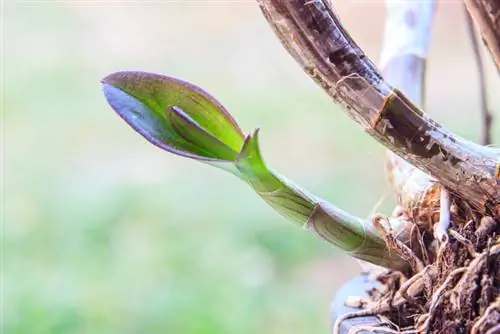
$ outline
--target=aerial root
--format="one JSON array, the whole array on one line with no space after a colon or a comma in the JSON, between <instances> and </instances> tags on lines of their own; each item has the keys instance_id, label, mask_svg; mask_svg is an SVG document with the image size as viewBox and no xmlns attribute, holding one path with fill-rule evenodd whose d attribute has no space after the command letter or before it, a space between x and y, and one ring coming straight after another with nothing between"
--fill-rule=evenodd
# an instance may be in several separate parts
<instances>
[{"instance_id":1,"label":"aerial root","mask_svg":"<svg viewBox=\"0 0 500 334\"><path fill-rule=\"evenodd\" d=\"M414 296L418 295L423 290L424 286L422 277L424 272L423 270L422 272L415 275L405 282L400 288L396 294L405 300L410 302L416 305L415 301ZM393 306L399 302L397 300L396 303L393 303Z\"/></svg>"},{"instance_id":2,"label":"aerial root","mask_svg":"<svg viewBox=\"0 0 500 334\"><path fill-rule=\"evenodd\" d=\"M496 228L499 223L500 225L500 220L496 221L492 217L488 216L484 216L481 220L479 224L479 226L475 232L475 234L478 239L482 239L491 234Z\"/></svg>"},{"instance_id":3,"label":"aerial root","mask_svg":"<svg viewBox=\"0 0 500 334\"><path fill-rule=\"evenodd\" d=\"M442 297L446 291L448 287L448 285L452 282L456 275L466 272L466 267L461 267L463 268L458 268L452 271L448 276L444 282L434 293L430 303L428 315L424 324L425 324L426 332L430 331L430 327L434 319L435 315L436 309Z\"/></svg>"},{"instance_id":4,"label":"aerial root","mask_svg":"<svg viewBox=\"0 0 500 334\"><path fill-rule=\"evenodd\" d=\"M468 285L469 287L471 283L481 270L485 262L487 253L482 253L473 260L471 262L468 266L465 272L460 280L457 284L455 288L456 291L460 292L465 290ZM455 311L461 308L460 300L461 294L452 294L452 298L450 298L450 301L454 307Z\"/></svg>"},{"instance_id":5,"label":"aerial root","mask_svg":"<svg viewBox=\"0 0 500 334\"><path fill-rule=\"evenodd\" d=\"M500 312L500 296L498 296L494 302L487 308L483 314L475 323L471 330L471 334L480 334L479 330L488 322L489 318L494 311ZM493 329L499 330L500 328L500 324L496 324L498 325L494 326L490 329L489 329L487 333L496 333Z\"/></svg>"},{"instance_id":6,"label":"aerial root","mask_svg":"<svg viewBox=\"0 0 500 334\"><path fill-rule=\"evenodd\" d=\"M419 273L424 269L424 265L421 259L406 245L398 239L394 237L391 225L389 220L387 216L380 214L378 214L372 217L372 222L376 229L380 231L386 243L390 249L394 249L398 251L407 262L411 265L412 269L415 273ZM385 222L387 226L386 226L381 222Z\"/></svg>"},{"instance_id":7,"label":"aerial root","mask_svg":"<svg viewBox=\"0 0 500 334\"><path fill-rule=\"evenodd\" d=\"M416 303L415 300L416 296L417 296L424 291L428 295L430 295L432 291L432 286L436 276L436 271L434 267L430 266L426 266L421 272L411 277L409 280L402 284L398 291L396 292L392 306L398 306L402 305L405 301L409 302L420 308L422 312L425 312L425 308L421 305Z\"/></svg>"},{"instance_id":8,"label":"aerial root","mask_svg":"<svg viewBox=\"0 0 500 334\"><path fill-rule=\"evenodd\" d=\"M420 249L425 266L430 264L430 262L427 249L424 244L423 237L421 232L417 225L413 225L410 232L411 237L413 237L413 233L416 232L417 235L416 238L419 244Z\"/></svg>"},{"instance_id":9,"label":"aerial root","mask_svg":"<svg viewBox=\"0 0 500 334\"><path fill-rule=\"evenodd\" d=\"M500 331L500 324L498 324L496 325L487 331L485 334L498 334Z\"/></svg>"},{"instance_id":10,"label":"aerial root","mask_svg":"<svg viewBox=\"0 0 500 334\"><path fill-rule=\"evenodd\" d=\"M475 257L469 264L465 272L460 280L457 284L455 290L460 292L464 290L479 274L483 267L489 255L497 255L500 251L500 244L497 244L492 247L484 251ZM455 297L451 299L452 304L455 305L455 309L461 308L459 296L453 295L451 296Z\"/></svg>"},{"instance_id":11,"label":"aerial root","mask_svg":"<svg viewBox=\"0 0 500 334\"><path fill-rule=\"evenodd\" d=\"M445 188L441 187L440 192L440 206L439 221L434 225L433 230L434 238L438 241L439 247L437 253L437 261L438 267L441 267L441 262L444 258L444 252L448 244L449 240L448 231L451 221L451 211L450 194Z\"/></svg>"},{"instance_id":12,"label":"aerial root","mask_svg":"<svg viewBox=\"0 0 500 334\"><path fill-rule=\"evenodd\" d=\"M383 299L378 305L376 305L369 309L348 313L338 318L335 322L333 328L333 334L338 334L340 329L342 322L348 319L359 317L380 315L391 310L394 307L402 306L404 303L415 299L417 295L421 293L426 285L425 281L429 279L432 285L432 278L435 274L432 266L426 266L423 270L406 281L395 294L394 298ZM415 333L415 331L399 332L392 331L387 333ZM391 330L388 328L378 327L378 330Z\"/></svg>"},{"instance_id":13,"label":"aerial root","mask_svg":"<svg viewBox=\"0 0 500 334\"><path fill-rule=\"evenodd\" d=\"M467 249L469 253L473 258L477 256L474 246L471 241L462 236L461 234L454 230L450 229L449 232L449 234L459 242L463 244Z\"/></svg>"},{"instance_id":14,"label":"aerial root","mask_svg":"<svg viewBox=\"0 0 500 334\"><path fill-rule=\"evenodd\" d=\"M444 187L440 187L440 209L439 220L435 225L434 223L433 231L435 239L439 241L440 244L446 245L448 241L448 234L447 232L450 225L451 220L451 216L450 207L451 207L450 200L450 195L448 191Z\"/></svg>"},{"instance_id":15,"label":"aerial root","mask_svg":"<svg viewBox=\"0 0 500 334\"><path fill-rule=\"evenodd\" d=\"M338 333L342 322L350 318L376 316L379 320L376 324L362 323L353 326L348 333L372 332L377 333L434 333L451 326L462 326L471 334L493 334L500 333L500 297L496 298L492 289L495 279L499 275L497 263L500 255L500 236L498 232L498 221L490 217L484 217L480 220L464 219L451 225L444 224L433 229L434 241L426 232L414 227L409 233L413 244L407 245L400 241L393 231L389 218L379 214L372 218L373 225L384 239L389 250L398 252L411 266L411 272L405 273L390 271L377 275L377 279L382 285L377 294L371 294L369 299L356 304L365 308L345 315L336 320L332 333ZM443 233L442 227L446 227L446 237ZM413 248L417 251L421 258L414 253Z\"/></svg>"},{"instance_id":16,"label":"aerial root","mask_svg":"<svg viewBox=\"0 0 500 334\"><path fill-rule=\"evenodd\" d=\"M427 320L429 317L429 313L424 313L422 314L417 316L417 318L415 322L415 328L419 333L424 332L427 327Z\"/></svg>"}]
</instances>

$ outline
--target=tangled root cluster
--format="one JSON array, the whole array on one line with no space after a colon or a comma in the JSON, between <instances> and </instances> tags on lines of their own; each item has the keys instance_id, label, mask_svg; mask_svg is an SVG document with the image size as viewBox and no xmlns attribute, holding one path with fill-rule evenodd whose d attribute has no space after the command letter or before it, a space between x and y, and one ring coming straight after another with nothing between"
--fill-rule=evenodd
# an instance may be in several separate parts
<instances>
[{"instance_id":1,"label":"tangled root cluster","mask_svg":"<svg viewBox=\"0 0 500 334\"><path fill-rule=\"evenodd\" d=\"M395 243L391 243L391 236L387 238L389 247L408 255L413 270L408 274L392 271L372 273L381 284L381 288L375 288L368 292L369 299L356 298L350 301L351 307L359 307L363 310L345 315L338 320L334 330L337 331L342 320L360 316L377 315L381 321L371 326L357 326L351 329L350 333L370 332L375 333L451 333L492 334L500 333L500 215L498 211L490 216L479 216L471 210L460 208L456 202L451 214L451 223L447 231L446 239L440 242L435 239L430 229L416 227L422 252L421 256L417 256Z\"/></svg>"}]
</instances>

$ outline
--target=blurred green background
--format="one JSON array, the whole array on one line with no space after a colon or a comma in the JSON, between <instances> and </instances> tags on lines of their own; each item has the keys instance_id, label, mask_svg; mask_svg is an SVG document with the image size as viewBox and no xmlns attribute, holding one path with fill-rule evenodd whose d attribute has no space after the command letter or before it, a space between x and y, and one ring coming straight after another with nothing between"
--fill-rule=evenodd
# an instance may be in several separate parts
<instances>
[{"instance_id":1,"label":"blurred green background","mask_svg":"<svg viewBox=\"0 0 500 334\"><path fill-rule=\"evenodd\" d=\"M246 132L260 126L263 151L270 165L309 190L364 218L388 191L383 170L383 148L366 136L299 68L278 42L253 1L92 1L9 1L5 2L4 25L3 175L4 182L2 246L4 250L3 276L4 288L3 333L271 333L328 333L331 297L343 282L360 272L359 264L281 218L240 181L215 168L167 154L146 142L113 113L100 91L99 79L112 72L125 69L150 71L171 75L197 84L214 95L230 110ZM465 137L475 139L479 136L477 79L459 2L439 4L428 69L428 111L444 124ZM339 0L337 9L348 29L373 60L377 62L385 12L383 3ZM500 123L500 85L488 58L490 101ZM393 202L388 196L379 210L389 214ZM498 144L500 131L494 135Z\"/></svg>"}]
</instances>

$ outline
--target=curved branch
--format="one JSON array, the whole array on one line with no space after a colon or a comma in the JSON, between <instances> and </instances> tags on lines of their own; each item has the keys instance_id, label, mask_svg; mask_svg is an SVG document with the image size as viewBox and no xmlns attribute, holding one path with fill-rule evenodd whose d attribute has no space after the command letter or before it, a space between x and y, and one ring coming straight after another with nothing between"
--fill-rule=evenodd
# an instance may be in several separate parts
<instances>
[{"instance_id":1,"label":"curved branch","mask_svg":"<svg viewBox=\"0 0 500 334\"><path fill-rule=\"evenodd\" d=\"M479 28L482 38L490 53L498 71L500 71L500 2L497 0L464 0L465 5L473 20Z\"/></svg>"},{"instance_id":2,"label":"curved branch","mask_svg":"<svg viewBox=\"0 0 500 334\"><path fill-rule=\"evenodd\" d=\"M341 24L327 0L257 0L264 15L287 50L313 79L336 101L344 106L348 115L362 126L365 131L393 152L420 169L436 178L443 186L467 201L479 211L493 210L500 202L500 151L480 146L460 138L439 125L417 107L403 94L389 85L372 62L361 50Z\"/></svg>"}]
</instances>

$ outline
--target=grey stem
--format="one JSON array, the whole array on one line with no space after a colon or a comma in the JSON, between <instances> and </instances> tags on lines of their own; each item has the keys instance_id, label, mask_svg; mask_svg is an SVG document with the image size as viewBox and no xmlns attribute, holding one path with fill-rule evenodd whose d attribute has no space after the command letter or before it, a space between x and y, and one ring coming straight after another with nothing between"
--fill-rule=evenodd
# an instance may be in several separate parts
<instances>
[{"instance_id":1,"label":"grey stem","mask_svg":"<svg viewBox=\"0 0 500 334\"><path fill-rule=\"evenodd\" d=\"M436 7L435 1L416 2L410 1L395 2L387 0L386 4L387 12L379 67L386 80L392 85L397 87L411 99L418 107L424 107L425 101L425 82L426 60L429 47L433 21ZM427 195L433 193L437 182L430 176L390 151L388 151L386 164L389 182L398 203L413 219L419 219L419 212L416 212Z\"/></svg>"}]
</instances>

